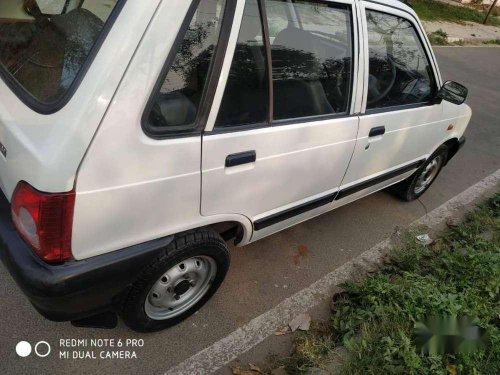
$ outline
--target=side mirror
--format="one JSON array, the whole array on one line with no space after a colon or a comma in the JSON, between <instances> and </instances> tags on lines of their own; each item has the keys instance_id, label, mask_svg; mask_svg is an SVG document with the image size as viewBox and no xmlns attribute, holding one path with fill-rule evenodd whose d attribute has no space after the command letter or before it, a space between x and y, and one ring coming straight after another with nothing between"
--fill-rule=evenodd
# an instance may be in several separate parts
<instances>
[{"instance_id":1,"label":"side mirror","mask_svg":"<svg viewBox=\"0 0 500 375\"><path fill-rule=\"evenodd\" d=\"M446 81L443 85L437 94L438 98L445 100L458 105L464 103L467 97L468 93L468 89L464 86L456 82L452 81Z\"/></svg>"}]
</instances>

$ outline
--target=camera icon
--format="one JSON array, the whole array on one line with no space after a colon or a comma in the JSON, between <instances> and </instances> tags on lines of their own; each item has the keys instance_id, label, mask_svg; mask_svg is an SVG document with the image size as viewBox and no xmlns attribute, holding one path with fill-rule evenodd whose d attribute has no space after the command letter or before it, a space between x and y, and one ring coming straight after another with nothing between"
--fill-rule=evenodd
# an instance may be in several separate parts
<instances>
[{"instance_id":1,"label":"camera icon","mask_svg":"<svg viewBox=\"0 0 500 375\"><path fill-rule=\"evenodd\" d=\"M47 357L51 352L51 347L49 343L45 341L40 341L35 344L34 351L37 356L41 358ZM30 355L32 351L32 347L30 343L26 341L19 341L15 349L18 356L24 358Z\"/></svg>"}]
</instances>

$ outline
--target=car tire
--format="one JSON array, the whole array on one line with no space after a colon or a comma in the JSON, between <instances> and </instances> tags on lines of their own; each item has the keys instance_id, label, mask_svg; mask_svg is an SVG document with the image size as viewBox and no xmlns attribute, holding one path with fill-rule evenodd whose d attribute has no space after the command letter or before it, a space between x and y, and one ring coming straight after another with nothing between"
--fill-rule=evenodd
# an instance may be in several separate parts
<instances>
[{"instance_id":1,"label":"car tire","mask_svg":"<svg viewBox=\"0 0 500 375\"><path fill-rule=\"evenodd\" d=\"M393 186L392 189L400 198L406 201L412 201L417 199L425 193L435 180L446 163L448 156L448 146L442 145L428 158L424 164L417 169L417 171L408 178Z\"/></svg>"},{"instance_id":2,"label":"car tire","mask_svg":"<svg viewBox=\"0 0 500 375\"><path fill-rule=\"evenodd\" d=\"M199 229L176 235L174 240L160 254L157 259L144 268L136 281L132 284L122 302L119 314L127 325L132 329L139 332L155 332L176 325L196 312L208 301L217 290L223 281L228 270L230 262L230 255L226 244L219 234L210 229Z\"/></svg>"}]
</instances>

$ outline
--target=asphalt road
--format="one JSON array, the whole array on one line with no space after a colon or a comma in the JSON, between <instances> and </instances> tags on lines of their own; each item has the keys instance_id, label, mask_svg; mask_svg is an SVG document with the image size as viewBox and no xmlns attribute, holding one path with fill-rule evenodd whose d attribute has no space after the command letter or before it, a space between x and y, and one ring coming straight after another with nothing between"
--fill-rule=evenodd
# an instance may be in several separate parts
<instances>
[{"instance_id":1,"label":"asphalt road","mask_svg":"<svg viewBox=\"0 0 500 375\"><path fill-rule=\"evenodd\" d=\"M19 290L4 268L0 265L0 374L38 373L65 374L130 374L160 374L220 339L347 261L384 239L398 227L405 226L500 168L500 77L498 71L500 60L500 48L436 48L443 77L463 83L469 88L470 96L468 102L473 110L473 118L468 130L466 146L447 167L436 182L418 202L404 203L383 191L243 248L233 248L231 269L223 286L213 299L193 317L168 331L152 334L137 334L127 329L122 323L115 330L103 330L76 328L67 323L52 323L39 316ZM60 339L86 339L96 339L144 339L144 346L134 348L138 359L60 359ZM45 359L33 355L21 359L15 352L15 346L22 339L33 344L43 339L52 346L52 352ZM302 257L296 257L300 245L307 246L307 253Z\"/></svg>"}]
</instances>

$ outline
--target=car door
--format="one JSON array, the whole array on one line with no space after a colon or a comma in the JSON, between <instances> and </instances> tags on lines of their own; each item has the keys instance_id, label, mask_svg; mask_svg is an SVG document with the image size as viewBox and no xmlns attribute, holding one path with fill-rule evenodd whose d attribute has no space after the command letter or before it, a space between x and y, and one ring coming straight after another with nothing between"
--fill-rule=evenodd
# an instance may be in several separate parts
<instances>
[{"instance_id":1,"label":"car door","mask_svg":"<svg viewBox=\"0 0 500 375\"><path fill-rule=\"evenodd\" d=\"M403 179L411 174L437 147L436 143L443 138L449 123L442 119L443 112L442 105L435 100L436 93L441 84L434 56L422 32L421 26L412 10L399 10L372 2L364 1L360 3L363 25L364 48L367 56L365 71L365 92L357 142L354 154L337 199L337 205L346 203Z\"/></svg>"},{"instance_id":2,"label":"car door","mask_svg":"<svg viewBox=\"0 0 500 375\"><path fill-rule=\"evenodd\" d=\"M239 1L231 37L211 115L203 136L202 159L202 215L233 213L243 214L255 224L252 241L323 212L334 198L345 173L354 149L358 127L358 118L354 113L356 102L358 65L355 57L358 53L355 1L327 2L323 1L247 0Z\"/></svg>"}]
</instances>

